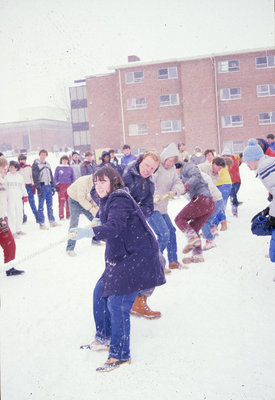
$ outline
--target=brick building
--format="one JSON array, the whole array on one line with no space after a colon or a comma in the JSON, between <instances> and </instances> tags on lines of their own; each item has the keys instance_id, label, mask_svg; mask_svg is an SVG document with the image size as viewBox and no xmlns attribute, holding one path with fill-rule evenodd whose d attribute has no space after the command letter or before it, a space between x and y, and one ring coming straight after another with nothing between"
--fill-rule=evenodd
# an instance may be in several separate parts
<instances>
[{"instance_id":1,"label":"brick building","mask_svg":"<svg viewBox=\"0 0 275 400\"><path fill-rule=\"evenodd\" d=\"M77 100L78 107L77 119L81 112L82 124L78 132L74 130L74 144L78 143L94 149L110 147L120 150L125 142L137 151L147 148L154 148L160 150L169 143L184 141L189 152L193 152L194 146L198 145L203 149L212 148L219 152L225 146L230 147L233 152L241 152L250 137L260 137L265 138L268 133L275 133L275 48L254 50L180 59L146 62L141 62L135 57L130 57L127 65L113 67L110 74L90 76L79 82L82 86L70 88L72 94L82 90L82 99ZM72 114L77 103L73 103L71 94ZM72 119L74 125L74 115Z\"/></svg>"},{"instance_id":2,"label":"brick building","mask_svg":"<svg viewBox=\"0 0 275 400\"><path fill-rule=\"evenodd\" d=\"M71 122L46 119L37 119L35 120L30 120L5 123L0 123L0 151L13 150L17 152L23 149L30 151L33 150L35 151L44 148L50 151L54 151L68 147L72 147L73 143L72 134L72 127Z\"/></svg>"}]
</instances>

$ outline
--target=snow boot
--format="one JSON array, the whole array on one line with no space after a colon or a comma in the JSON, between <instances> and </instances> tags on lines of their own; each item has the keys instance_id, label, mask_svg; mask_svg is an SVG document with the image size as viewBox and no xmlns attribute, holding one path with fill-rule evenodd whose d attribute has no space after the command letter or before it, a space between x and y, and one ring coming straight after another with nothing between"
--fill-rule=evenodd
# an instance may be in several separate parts
<instances>
[{"instance_id":1,"label":"snow boot","mask_svg":"<svg viewBox=\"0 0 275 400\"><path fill-rule=\"evenodd\" d=\"M161 318L161 313L158 311L152 311L148 305L147 304L147 297L145 296L137 296L131 310L131 314L149 319Z\"/></svg>"},{"instance_id":2,"label":"snow boot","mask_svg":"<svg viewBox=\"0 0 275 400\"><path fill-rule=\"evenodd\" d=\"M8 276L12 276L19 275L23 274L25 272L22 270L18 270L14 268L10 268L10 269L6 271L6 275Z\"/></svg>"},{"instance_id":3,"label":"snow boot","mask_svg":"<svg viewBox=\"0 0 275 400\"><path fill-rule=\"evenodd\" d=\"M178 261L174 261L174 262L169 263L169 268L172 269L180 269L181 266L179 262Z\"/></svg>"},{"instance_id":4,"label":"snow boot","mask_svg":"<svg viewBox=\"0 0 275 400\"><path fill-rule=\"evenodd\" d=\"M197 247L201 245L201 240L200 238L196 236L197 237L190 238L188 242L184 248L183 251L184 255L185 254L189 252L195 247Z\"/></svg>"},{"instance_id":5,"label":"snow boot","mask_svg":"<svg viewBox=\"0 0 275 400\"><path fill-rule=\"evenodd\" d=\"M105 345L107 344L102 344L96 341L93 341L91 344L83 345L80 346L80 349L87 349L93 351L109 351L109 346Z\"/></svg>"},{"instance_id":6,"label":"snow boot","mask_svg":"<svg viewBox=\"0 0 275 400\"><path fill-rule=\"evenodd\" d=\"M167 274L171 273L171 269L170 268L166 268L165 266L164 271L164 273Z\"/></svg>"},{"instance_id":7,"label":"snow boot","mask_svg":"<svg viewBox=\"0 0 275 400\"><path fill-rule=\"evenodd\" d=\"M214 247L216 247L216 245L213 240L206 240L204 247L201 249L205 251L206 250L208 250Z\"/></svg>"},{"instance_id":8,"label":"snow boot","mask_svg":"<svg viewBox=\"0 0 275 400\"><path fill-rule=\"evenodd\" d=\"M202 255L194 255L196 256L187 257L183 258L182 261L185 264L195 263L204 262L204 259Z\"/></svg>"},{"instance_id":9,"label":"snow boot","mask_svg":"<svg viewBox=\"0 0 275 400\"><path fill-rule=\"evenodd\" d=\"M96 369L97 372L109 372L115 369L124 364L130 364L131 362L131 360L121 360L114 358L108 358L106 362L101 366Z\"/></svg>"},{"instance_id":10,"label":"snow boot","mask_svg":"<svg viewBox=\"0 0 275 400\"><path fill-rule=\"evenodd\" d=\"M227 230L227 221L225 220L223 221L221 221L221 229L219 230L223 231Z\"/></svg>"}]
</instances>

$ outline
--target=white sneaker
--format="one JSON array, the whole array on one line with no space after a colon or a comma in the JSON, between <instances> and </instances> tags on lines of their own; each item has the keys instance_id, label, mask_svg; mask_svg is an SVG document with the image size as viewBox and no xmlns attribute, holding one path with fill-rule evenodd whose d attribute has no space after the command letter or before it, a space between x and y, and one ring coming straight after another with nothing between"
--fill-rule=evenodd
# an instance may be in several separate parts
<instances>
[{"instance_id":1,"label":"white sneaker","mask_svg":"<svg viewBox=\"0 0 275 400\"><path fill-rule=\"evenodd\" d=\"M213 240L206 240L205 244L202 249L202 250L206 251L204 250L208 250L214 247L216 247L216 245Z\"/></svg>"},{"instance_id":2,"label":"white sneaker","mask_svg":"<svg viewBox=\"0 0 275 400\"><path fill-rule=\"evenodd\" d=\"M71 257L76 257L77 255L74 250L67 250L66 253Z\"/></svg>"}]
</instances>

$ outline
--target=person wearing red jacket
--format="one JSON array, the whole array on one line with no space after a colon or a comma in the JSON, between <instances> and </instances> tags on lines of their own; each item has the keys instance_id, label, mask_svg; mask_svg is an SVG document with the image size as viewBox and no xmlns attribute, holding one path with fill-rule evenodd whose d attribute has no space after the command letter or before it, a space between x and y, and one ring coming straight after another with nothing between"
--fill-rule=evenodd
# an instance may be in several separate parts
<instances>
[{"instance_id":1,"label":"person wearing red jacket","mask_svg":"<svg viewBox=\"0 0 275 400\"><path fill-rule=\"evenodd\" d=\"M238 217L238 208L239 202L237 198L237 194L240 188L241 182L240 174L239 169L239 164L237 160L234 155L233 156L229 148L225 148L223 151L222 155L231 157L232 161L232 165L229 169L229 173L231 178L232 184L231 192L230 193L230 197L232 208L232 212L233 216Z\"/></svg>"}]
</instances>

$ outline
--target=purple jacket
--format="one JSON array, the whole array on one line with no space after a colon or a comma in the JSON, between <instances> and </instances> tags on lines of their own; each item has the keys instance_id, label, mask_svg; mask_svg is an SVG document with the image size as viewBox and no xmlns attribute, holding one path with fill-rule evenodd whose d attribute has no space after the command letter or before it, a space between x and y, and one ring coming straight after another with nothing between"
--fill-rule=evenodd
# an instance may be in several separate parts
<instances>
[{"instance_id":1,"label":"purple jacket","mask_svg":"<svg viewBox=\"0 0 275 400\"><path fill-rule=\"evenodd\" d=\"M55 171L54 178L54 182L55 186L59 184L71 184L73 183L75 179L73 170L71 166L67 165L59 165L61 166L57 166Z\"/></svg>"},{"instance_id":2,"label":"purple jacket","mask_svg":"<svg viewBox=\"0 0 275 400\"><path fill-rule=\"evenodd\" d=\"M156 238L148 225L142 212L128 191L127 187L113 192L108 196L100 200L100 207L99 214L102 225L93 228L96 240L106 240L105 261L105 270L103 274L103 291L102 296L129 294L133 292L152 288L161 285L165 283L164 270L159 254L159 247Z\"/></svg>"}]
</instances>

